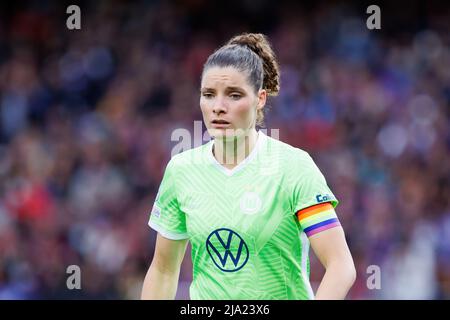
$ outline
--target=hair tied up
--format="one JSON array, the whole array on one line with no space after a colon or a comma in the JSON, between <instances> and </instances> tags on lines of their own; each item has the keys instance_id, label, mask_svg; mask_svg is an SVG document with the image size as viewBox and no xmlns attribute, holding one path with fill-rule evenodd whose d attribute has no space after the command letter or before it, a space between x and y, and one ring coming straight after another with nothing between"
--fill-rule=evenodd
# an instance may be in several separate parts
<instances>
[{"instance_id":1,"label":"hair tied up","mask_svg":"<svg viewBox=\"0 0 450 320\"><path fill-rule=\"evenodd\" d=\"M246 46L255 53L262 59L264 76L263 79L263 84L262 88L266 90L269 95L276 96L280 89L280 81L279 66L272 48L266 36L260 33L244 33L234 37L226 45L237 45Z\"/></svg>"}]
</instances>

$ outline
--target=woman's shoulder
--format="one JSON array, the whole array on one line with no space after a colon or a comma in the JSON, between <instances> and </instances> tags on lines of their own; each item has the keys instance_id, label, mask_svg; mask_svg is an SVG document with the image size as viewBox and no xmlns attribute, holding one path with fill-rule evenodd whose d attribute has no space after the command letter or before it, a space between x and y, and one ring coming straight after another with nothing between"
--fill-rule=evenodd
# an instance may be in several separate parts
<instances>
[{"instance_id":1,"label":"woman's shoulder","mask_svg":"<svg viewBox=\"0 0 450 320\"><path fill-rule=\"evenodd\" d=\"M307 174L313 173L317 171L315 162L309 153L309 152L299 147L293 146L287 143L273 138L269 138L269 143L268 144L269 148L268 152L272 158L272 161L277 163L282 164L280 167L284 173L289 179Z\"/></svg>"},{"instance_id":2,"label":"woman's shoulder","mask_svg":"<svg viewBox=\"0 0 450 320\"><path fill-rule=\"evenodd\" d=\"M205 152L210 149L211 145L210 147L211 141L200 146L180 152L173 154L172 155L167 167L176 168L181 167L185 168L188 166L196 166L204 164L205 158Z\"/></svg>"},{"instance_id":3,"label":"woman's shoulder","mask_svg":"<svg viewBox=\"0 0 450 320\"><path fill-rule=\"evenodd\" d=\"M268 146L272 148L272 150L279 154L280 154L280 156L287 160L292 159L290 160L296 161L300 158L309 160L310 156L308 152L305 150L301 148L293 146L289 144L278 139L267 136L268 140L269 141Z\"/></svg>"}]
</instances>

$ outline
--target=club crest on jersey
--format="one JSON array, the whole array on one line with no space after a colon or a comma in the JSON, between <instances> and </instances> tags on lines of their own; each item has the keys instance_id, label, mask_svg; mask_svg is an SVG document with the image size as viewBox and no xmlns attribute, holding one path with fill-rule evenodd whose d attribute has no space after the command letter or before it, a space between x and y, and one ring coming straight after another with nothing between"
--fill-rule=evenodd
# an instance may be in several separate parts
<instances>
[{"instance_id":1,"label":"club crest on jersey","mask_svg":"<svg viewBox=\"0 0 450 320\"><path fill-rule=\"evenodd\" d=\"M227 272L235 272L241 269L247 262L249 258L249 252L248 247L243 238L239 234L232 230L227 228L219 228L210 233L206 241L206 247L207 251L215 265L222 271Z\"/></svg>"},{"instance_id":2,"label":"club crest on jersey","mask_svg":"<svg viewBox=\"0 0 450 320\"><path fill-rule=\"evenodd\" d=\"M245 214L252 215L256 213L261 209L262 205L262 201L260 197L256 192L250 192L252 191L248 192L245 192L241 198L240 201L240 207L241 211Z\"/></svg>"}]
</instances>

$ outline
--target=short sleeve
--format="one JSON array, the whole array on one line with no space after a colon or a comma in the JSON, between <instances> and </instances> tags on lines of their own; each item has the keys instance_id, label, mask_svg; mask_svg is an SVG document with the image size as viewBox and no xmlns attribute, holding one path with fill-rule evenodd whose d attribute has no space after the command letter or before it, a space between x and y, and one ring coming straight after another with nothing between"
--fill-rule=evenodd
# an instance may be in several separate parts
<instances>
[{"instance_id":1,"label":"short sleeve","mask_svg":"<svg viewBox=\"0 0 450 320\"><path fill-rule=\"evenodd\" d=\"M186 227L186 221L185 214L180 209L177 197L175 177L176 177L174 165L172 161L170 161L167 166L154 203L151 212L149 222L149 226L166 238L173 240L180 240L189 238Z\"/></svg>"},{"instance_id":2,"label":"short sleeve","mask_svg":"<svg viewBox=\"0 0 450 320\"><path fill-rule=\"evenodd\" d=\"M325 230L341 225L334 209L340 203L329 187L324 176L309 154L303 150L300 155L297 168L298 172L294 174L293 203L294 211L298 219L299 224L302 230L306 233L308 237Z\"/></svg>"}]
</instances>

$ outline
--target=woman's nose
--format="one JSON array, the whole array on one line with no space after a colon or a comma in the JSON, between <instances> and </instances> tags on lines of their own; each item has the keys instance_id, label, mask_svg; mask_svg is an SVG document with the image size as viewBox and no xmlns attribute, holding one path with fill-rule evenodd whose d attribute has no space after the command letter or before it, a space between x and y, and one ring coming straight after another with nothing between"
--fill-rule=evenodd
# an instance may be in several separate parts
<instances>
[{"instance_id":1,"label":"woman's nose","mask_svg":"<svg viewBox=\"0 0 450 320\"><path fill-rule=\"evenodd\" d=\"M227 109L225 102L223 98L218 96L215 100L214 102L213 109L213 113L218 114L222 113L226 113Z\"/></svg>"}]
</instances>

